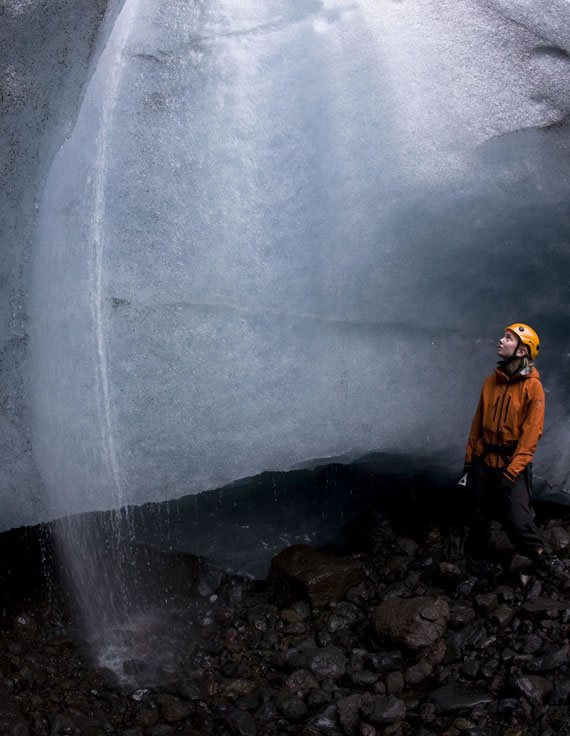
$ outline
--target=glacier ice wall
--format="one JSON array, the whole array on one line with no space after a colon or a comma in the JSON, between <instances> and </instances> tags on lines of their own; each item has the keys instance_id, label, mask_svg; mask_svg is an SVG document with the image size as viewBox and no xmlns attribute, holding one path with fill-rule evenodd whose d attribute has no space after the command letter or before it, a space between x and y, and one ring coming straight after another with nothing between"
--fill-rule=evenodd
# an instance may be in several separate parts
<instances>
[{"instance_id":1,"label":"glacier ice wall","mask_svg":"<svg viewBox=\"0 0 570 736\"><path fill-rule=\"evenodd\" d=\"M48 514L54 515L197 492L267 468L285 468L310 458L381 448L449 451L458 461L481 380L494 361L493 341L503 325L519 318L535 324L543 336L545 382L554 398L540 461L553 479L566 483L570 461L566 454L568 329L566 283L569 272L568 153L569 71L568 5L557 1L544 10L526 2L418 2L253 0L201 2L126 0L87 84L73 127L54 157L43 189L31 267L29 366L34 458L48 491Z\"/></svg>"},{"instance_id":2,"label":"glacier ice wall","mask_svg":"<svg viewBox=\"0 0 570 736\"><path fill-rule=\"evenodd\" d=\"M41 188L54 153L73 125L90 65L106 35L118 8L118 3L104 0L54 0L47 4L33 0L3 0L0 4L0 170L2 181L0 189L0 489L1 499L0 530L23 523L33 523L49 514L45 489L32 449L32 411L28 376L29 340L29 296L31 253ZM102 21L108 9L107 22Z\"/></svg>"}]
</instances>

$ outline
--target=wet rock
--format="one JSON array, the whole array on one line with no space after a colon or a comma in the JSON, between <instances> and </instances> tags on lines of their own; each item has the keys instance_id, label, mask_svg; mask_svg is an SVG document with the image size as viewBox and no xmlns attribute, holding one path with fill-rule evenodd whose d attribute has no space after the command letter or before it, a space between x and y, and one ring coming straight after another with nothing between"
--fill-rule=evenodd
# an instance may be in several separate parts
<instances>
[{"instance_id":1,"label":"wet rock","mask_svg":"<svg viewBox=\"0 0 570 736\"><path fill-rule=\"evenodd\" d=\"M158 697L157 701L161 708L162 718L168 723L177 723L186 720L191 714L192 710L190 704L183 701L171 695L164 694Z\"/></svg>"},{"instance_id":2,"label":"wet rock","mask_svg":"<svg viewBox=\"0 0 570 736\"><path fill-rule=\"evenodd\" d=\"M494 610L499 604L498 597L495 593L482 593L475 596L475 600L477 607L482 613L487 614Z\"/></svg>"},{"instance_id":3,"label":"wet rock","mask_svg":"<svg viewBox=\"0 0 570 736\"><path fill-rule=\"evenodd\" d=\"M157 724L159 720L159 715L157 709L149 707L145 705L138 705L135 710L135 723L144 728L149 728Z\"/></svg>"},{"instance_id":4,"label":"wet rock","mask_svg":"<svg viewBox=\"0 0 570 736\"><path fill-rule=\"evenodd\" d=\"M309 719L308 726L314 730L308 732L311 733L323 734L326 736L336 736L339 732L337 728L337 710L336 705L332 704L326 706L314 716Z\"/></svg>"},{"instance_id":5,"label":"wet rock","mask_svg":"<svg viewBox=\"0 0 570 736\"><path fill-rule=\"evenodd\" d=\"M362 706L361 710L363 718L375 725L382 725L404 720L406 716L406 707L404 701L392 695L377 696L369 703Z\"/></svg>"},{"instance_id":6,"label":"wet rock","mask_svg":"<svg viewBox=\"0 0 570 736\"><path fill-rule=\"evenodd\" d=\"M371 622L376 632L379 636L396 642L412 650L419 650L432 644L444 634L449 617L449 606L445 600L433 597L418 597L407 599L398 599L381 602L372 613Z\"/></svg>"},{"instance_id":7,"label":"wet rock","mask_svg":"<svg viewBox=\"0 0 570 736\"><path fill-rule=\"evenodd\" d=\"M21 613L15 617L13 634L15 638L19 640L27 643L31 642L38 632L38 625L34 617L28 613Z\"/></svg>"},{"instance_id":8,"label":"wet rock","mask_svg":"<svg viewBox=\"0 0 570 736\"><path fill-rule=\"evenodd\" d=\"M224 723L229 729L231 734L237 736L257 736L257 728L254 718L246 711L236 710L232 711L224 717Z\"/></svg>"},{"instance_id":9,"label":"wet rock","mask_svg":"<svg viewBox=\"0 0 570 736\"><path fill-rule=\"evenodd\" d=\"M280 616L283 621L287 623L292 624L304 623L306 617L303 616L295 610L291 609L285 609L281 611Z\"/></svg>"},{"instance_id":10,"label":"wet rock","mask_svg":"<svg viewBox=\"0 0 570 736\"><path fill-rule=\"evenodd\" d=\"M351 683L359 687L366 688L378 682L379 678L379 674L367 670L353 669L349 668L348 672Z\"/></svg>"},{"instance_id":11,"label":"wet rock","mask_svg":"<svg viewBox=\"0 0 570 736\"><path fill-rule=\"evenodd\" d=\"M549 694L553 686L551 681L539 676L534 676L531 675L517 678L515 682L516 686L533 705L541 705L547 694Z\"/></svg>"},{"instance_id":12,"label":"wet rock","mask_svg":"<svg viewBox=\"0 0 570 736\"><path fill-rule=\"evenodd\" d=\"M365 573L363 565L353 558L335 558L318 551L306 545L295 545L282 551L272 560L269 575L269 579L280 597L284 599L294 600L307 595L315 607L323 607L334 601L339 601L345 593L364 579Z\"/></svg>"},{"instance_id":13,"label":"wet rock","mask_svg":"<svg viewBox=\"0 0 570 736\"><path fill-rule=\"evenodd\" d=\"M319 688L319 682L309 671L301 669L292 673L286 682L286 688L302 699L303 699L309 694L311 690Z\"/></svg>"},{"instance_id":14,"label":"wet rock","mask_svg":"<svg viewBox=\"0 0 570 736\"><path fill-rule=\"evenodd\" d=\"M570 609L570 601L562 601L544 598L534 598L525 601L522 605L522 610L529 614L536 614L538 615L553 611L565 611Z\"/></svg>"},{"instance_id":15,"label":"wet rock","mask_svg":"<svg viewBox=\"0 0 570 736\"><path fill-rule=\"evenodd\" d=\"M435 707L433 703L427 702L422 704L421 704L418 710L418 718L422 723L427 724L434 722L436 718L435 713Z\"/></svg>"},{"instance_id":16,"label":"wet rock","mask_svg":"<svg viewBox=\"0 0 570 736\"><path fill-rule=\"evenodd\" d=\"M533 632L524 638L522 646L522 651L526 654L534 654L538 652L541 648L543 644L543 640L541 636Z\"/></svg>"},{"instance_id":17,"label":"wet rock","mask_svg":"<svg viewBox=\"0 0 570 736\"><path fill-rule=\"evenodd\" d=\"M368 585L365 581L347 591L345 598L356 605L361 607L367 604L371 597L371 593Z\"/></svg>"},{"instance_id":18,"label":"wet rock","mask_svg":"<svg viewBox=\"0 0 570 736\"><path fill-rule=\"evenodd\" d=\"M516 613L514 609L506 605L502 604L494 608L491 618L498 625L501 630L505 629L512 621Z\"/></svg>"},{"instance_id":19,"label":"wet rock","mask_svg":"<svg viewBox=\"0 0 570 736\"><path fill-rule=\"evenodd\" d=\"M448 713L469 710L480 704L492 703L494 696L486 690L476 687L464 685L460 683L451 683L442 686L429 694L428 698L429 702L433 703L437 712Z\"/></svg>"},{"instance_id":20,"label":"wet rock","mask_svg":"<svg viewBox=\"0 0 570 736\"><path fill-rule=\"evenodd\" d=\"M274 702L277 708L287 719L295 721L302 719L307 713L307 707L301 699L293 693L284 691L276 694L274 697Z\"/></svg>"},{"instance_id":21,"label":"wet rock","mask_svg":"<svg viewBox=\"0 0 570 736\"><path fill-rule=\"evenodd\" d=\"M309 707L313 708L322 706L327 704L331 701L332 695L330 691L326 690L319 689L317 690L312 690L309 695L307 699L307 703Z\"/></svg>"},{"instance_id":22,"label":"wet rock","mask_svg":"<svg viewBox=\"0 0 570 736\"><path fill-rule=\"evenodd\" d=\"M393 671L395 672L390 672L386 678L386 689L387 693L393 695L401 693L404 687L405 683L403 674L399 671Z\"/></svg>"},{"instance_id":23,"label":"wet rock","mask_svg":"<svg viewBox=\"0 0 570 736\"><path fill-rule=\"evenodd\" d=\"M422 653L422 656L424 660L434 667L440 664L444 660L447 651L447 647L443 639L439 639Z\"/></svg>"},{"instance_id":24,"label":"wet rock","mask_svg":"<svg viewBox=\"0 0 570 736\"><path fill-rule=\"evenodd\" d=\"M409 667L405 673L405 679L408 684L413 685L419 684L421 682L431 675L433 671L433 667L429 663L424 660L422 660L416 664Z\"/></svg>"},{"instance_id":25,"label":"wet rock","mask_svg":"<svg viewBox=\"0 0 570 736\"><path fill-rule=\"evenodd\" d=\"M475 612L473 608L469 606L460 604L453 604L450 609L450 615L449 624L454 627L460 627L470 623L475 619Z\"/></svg>"},{"instance_id":26,"label":"wet rock","mask_svg":"<svg viewBox=\"0 0 570 736\"><path fill-rule=\"evenodd\" d=\"M384 566L383 571L389 581L400 578L404 576L408 567L412 560L409 556L395 555L389 557Z\"/></svg>"},{"instance_id":27,"label":"wet rock","mask_svg":"<svg viewBox=\"0 0 570 736\"><path fill-rule=\"evenodd\" d=\"M553 691L549 700L552 705L564 705L569 701L570 697L570 679L565 679L555 683L553 687Z\"/></svg>"},{"instance_id":28,"label":"wet rock","mask_svg":"<svg viewBox=\"0 0 570 736\"><path fill-rule=\"evenodd\" d=\"M333 613L329 619L327 625L327 629L330 633L334 633L342 629L349 628L359 621L363 619L363 615L359 608L354 604L349 602L344 601L335 606Z\"/></svg>"},{"instance_id":29,"label":"wet rock","mask_svg":"<svg viewBox=\"0 0 570 736\"><path fill-rule=\"evenodd\" d=\"M408 598L412 597L411 593L408 587L405 583L401 582L397 582L390 585L383 590L381 594L381 598L383 601L395 599Z\"/></svg>"},{"instance_id":30,"label":"wet rock","mask_svg":"<svg viewBox=\"0 0 570 736\"><path fill-rule=\"evenodd\" d=\"M557 555L558 554L567 549L570 545L570 534L563 527L556 525L549 525L544 532L544 539Z\"/></svg>"},{"instance_id":31,"label":"wet rock","mask_svg":"<svg viewBox=\"0 0 570 736\"><path fill-rule=\"evenodd\" d=\"M462 574L460 568L456 565L452 563L443 561L439 563L437 567L439 574L441 578L446 579L450 581L458 581Z\"/></svg>"},{"instance_id":32,"label":"wet rock","mask_svg":"<svg viewBox=\"0 0 570 736\"><path fill-rule=\"evenodd\" d=\"M255 713L255 720L261 722L270 721L274 719L277 714L277 710L275 705L272 701L267 703L264 703L259 707Z\"/></svg>"},{"instance_id":33,"label":"wet rock","mask_svg":"<svg viewBox=\"0 0 570 736\"><path fill-rule=\"evenodd\" d=\"M359 709L362 704L362 696L358 694L354 694L340 699L336 702L337 707L338 717L343 733L347 736L352 736L356 732L359 720Z\"/></svg>"},{"instance_id":34,"label":"wet rock","mask_svg":"<svg viewBox=\"0 0 570 736\"><path fill-rule=\"evenodd\" d=\"M337 647L325 647L316 651L310 660L309 667L310 671L320 680L328 678L335 680L346 674L347 668L347 660L342 650Z\"/></svg>"},{"instance_id":35,"label":"wet rock","mask_svg":"<svg viewBox=\"0 0 570 736\"><path fill-rule=\"evenodd\" d=\"M380 652L370 655L370 661L373 669L380 673L386 673L403 667L403 657L401 652L397 651L385 652Z\"/></svg>"},{"instance_id":36,"label":"wet rock","mask_svg":"<svg viewBox=\"0 0 570 736\"><path fill-rule=\"evenodd\" d=\"M532 665L532 670L538 672L550 672L570 663L570 649L568 645L553 648L539 657L533 660Z\"/></svg>"},{"instance_id":37,"label":"wet rock","mask_svg":"<svg viewBox=\"0 0 570 736\"><path fill-rule=\"evenodd\" d=\"M462 673L469 679L474 679L478 676L480 669L480 665L478 661L473 659L468 659L463 662L461 669Z\"/></svg>"}]
</instances>

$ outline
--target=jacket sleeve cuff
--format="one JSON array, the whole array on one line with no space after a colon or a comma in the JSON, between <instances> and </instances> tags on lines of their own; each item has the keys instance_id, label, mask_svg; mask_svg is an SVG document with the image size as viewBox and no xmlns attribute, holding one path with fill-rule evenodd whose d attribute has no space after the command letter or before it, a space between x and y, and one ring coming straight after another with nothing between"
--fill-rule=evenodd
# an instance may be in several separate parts
<instances>
[{"instance_id":1,"label":"jacket sleeve cuff","mask_svg":"<svg viewBox=\"0 0 570 736\"><path fill-rule=\"evenodd\" d=\"M512 487L516 479L516 476L512 476L510 473L506 472L503 473L502 481L502 485L506 487Z\"/></svg>"}]
</instances>

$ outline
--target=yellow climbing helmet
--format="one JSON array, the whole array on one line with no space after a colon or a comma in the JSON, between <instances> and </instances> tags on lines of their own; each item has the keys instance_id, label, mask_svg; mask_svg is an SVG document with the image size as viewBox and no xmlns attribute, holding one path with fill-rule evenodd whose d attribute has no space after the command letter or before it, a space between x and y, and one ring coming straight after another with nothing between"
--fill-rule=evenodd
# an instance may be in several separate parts
<instances>
[{"instance_id":1,"label":"yellow climbing helmet","mask_svg":"<svg viewBox=\"0 0 570 736\"><path fill-rule=\"evenodd\" d=\"M540 348L540 342L537 333L528 325L520 323L513 323L504 329L510 331L518 337L523 344L527 346L530 352L530 356L532 360L535 360L538 356Z\"/></svg>"}]
</instances>

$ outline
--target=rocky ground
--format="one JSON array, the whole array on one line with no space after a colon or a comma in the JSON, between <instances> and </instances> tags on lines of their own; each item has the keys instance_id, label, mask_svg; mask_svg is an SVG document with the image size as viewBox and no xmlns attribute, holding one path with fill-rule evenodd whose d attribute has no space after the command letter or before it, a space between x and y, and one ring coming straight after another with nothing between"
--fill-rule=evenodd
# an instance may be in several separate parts
<instances>
[{"instance_id":1,"label":"rocky ground","mask_svg":"<svg viewBox=\"0 0 570 736\"><path fill-rule=\"evenodd\" d=\"M110 673L93 667L73 632L65 603L53 582L34 598L13 595L18 605L3 610L0 644L0 733L15 736L59 734L157 736L172 734L235 736L377 736L458 736L567 736L570 732L570 583L548 579L526 567L524 558L515 556L499 530L494 537L498 566L469 595L456 592L463 568L461 530L429 526L413 536L403 529L394 530L387 520L372 511L344 528L350 552L340 557L331 550L297 546L287 548L274 558L267 581L250 581L222 574L195 575L188 597L188 617L201 642L188 657L181 650L178 668L162 672L161 684L120 686ZM563 557L570 545L569 524L552 520L547 527L548 540Z\"/></svg>"}]
</instances>

